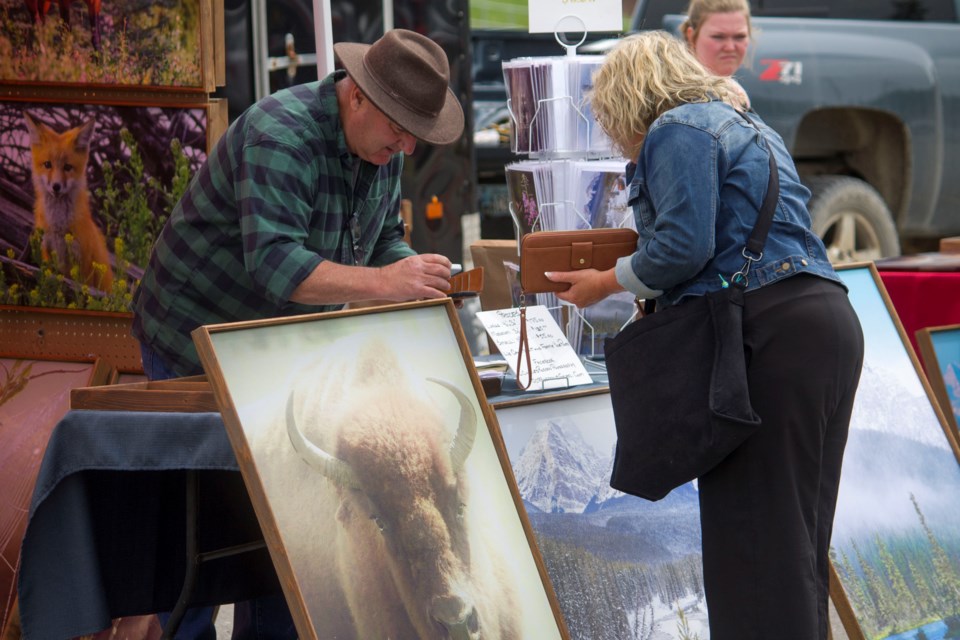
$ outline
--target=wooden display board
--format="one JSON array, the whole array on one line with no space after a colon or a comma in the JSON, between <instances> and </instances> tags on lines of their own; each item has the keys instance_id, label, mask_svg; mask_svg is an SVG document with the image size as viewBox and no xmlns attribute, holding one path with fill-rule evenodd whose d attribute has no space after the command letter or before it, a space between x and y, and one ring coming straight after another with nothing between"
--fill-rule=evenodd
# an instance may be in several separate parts
<instances>
[{"instance_id":1,"label":"wooden display board","mask_svg":"<svg viewBox=\"0 0 960 640\"><path fill-rule=\"evenodd\" d=\"M189 413L202 412L220 412L211 388L204 375L158 381L147 381L117 384L106 386L77 388L72 390L70 396L70 409L110 411L135 411Z\"/></svg>"},{"instance_id":2,"label":"wooden display board","mask_svg":"<svg viewBox=\"0 0 960 640\"><path fill-rule=\"evenodd\" d=\"M121 372L132 373L142 373L139 344L130 333L132 314L101 312L96 312L16 306L0 306L0 342L3 346L3 352L11 357L32 358L40 360L93 361L101 357Z\"/></svg>"},{"instance_id":3,"label":"wooden display board","mask_svg":"<svg viewBox=\"0 0 960 640\"><path fill-rule=\"evenodd\" d=\"M19 637L16 598L16 587L20 564L20 552L36 478L52 431L69 408L69 394L71 389L82 386L105 384L111 376L111 368L104 360L64 356L42 359L12 355L7 350L8 342L0 340L0 415L0 483L4 493L0 501L0 631L3 637Z\"/></svg>"}]
</instances>

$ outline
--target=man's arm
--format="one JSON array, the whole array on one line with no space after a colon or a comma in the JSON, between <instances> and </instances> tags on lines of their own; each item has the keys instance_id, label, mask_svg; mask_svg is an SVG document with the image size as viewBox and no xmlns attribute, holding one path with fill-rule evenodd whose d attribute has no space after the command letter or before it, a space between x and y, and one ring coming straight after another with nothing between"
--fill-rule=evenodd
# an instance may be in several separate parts
<instances>
[{"instance_id":1,"label":"man's arm","mask_svg":"<svg viewBox=\"0 0 960 640\"><path fill-rule=\"evenodd\" d=\"M372 299L402 301L444 297L449 289L449 283L451 262L444 256L436 254L422 254L408 257L382 267L365 267L341 265L328 260L321 262L294 290L289 299L293 302L312 305L337 304Z\"/></svg>"}]
</instances>

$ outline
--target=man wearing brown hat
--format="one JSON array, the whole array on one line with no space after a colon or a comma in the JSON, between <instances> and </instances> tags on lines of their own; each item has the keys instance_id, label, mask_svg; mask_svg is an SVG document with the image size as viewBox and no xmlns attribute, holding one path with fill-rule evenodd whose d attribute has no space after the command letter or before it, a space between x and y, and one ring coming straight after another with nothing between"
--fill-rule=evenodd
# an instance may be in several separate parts
<instances>
[{"instance_id":1,"label":"man wearing brown hat","mask_svg":"<svg viewBox=\"0 0 960 640\"><path fill-rule=\"evenodd\" d=\"M399 214L401 172L404 154L412 153L418 140L433 144L451 144L462 135L464 119L461 106L449 87L449 67L445 53L435 42L413 31L392 30L372 45L340 43L333 48L342 68L318 82L295 86L266 97L246 110L229 128L192 181L163 228L134 299L134 335L140 342L145 373L151 380L203 373L189 332L201 325L334 310L349 302L372 299L405 300L443 297L448 292L451 263L444 255L416 253L403 242L404 229ZM280 638L296 636L281 596L236 605L234 637ZM179 633L177 637L215 637L206 612L203 633ZM263 620L263 609L271 607L278 612Z\"/></svg>"}]
</instances>

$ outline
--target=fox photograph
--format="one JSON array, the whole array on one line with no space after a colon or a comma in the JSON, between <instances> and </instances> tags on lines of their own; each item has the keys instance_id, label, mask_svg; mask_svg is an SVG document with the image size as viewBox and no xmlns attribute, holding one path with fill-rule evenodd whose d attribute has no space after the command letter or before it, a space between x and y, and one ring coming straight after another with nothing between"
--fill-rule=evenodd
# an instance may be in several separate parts
<instances>
[{"instance_id":1,"label":"fox photograph","mask_svg":"<svg viewBox=\"0 0 960 640\"><path fill-rule=\"evenodd\" d=\"M208 114L207 108L124 107L105 105L61 105L0 101L0 304L113 311L125 311L149 257L150 249L167 216L207 154Z\"/></svg>"},{"instance_id":2,"label":"fox photograph","mask_svg":"<svg viewBox=\"0 0 960 640\"><path fill-rule=\"evenodd\" d=\"M206 0L0 0L0 83L53 83L62 84L204 89L211 69L204 69L204 60L211 60L212 53L205 57L204 49L212 46L213 32L209 11L201 11Z\"/></svg>"}]
</instances>

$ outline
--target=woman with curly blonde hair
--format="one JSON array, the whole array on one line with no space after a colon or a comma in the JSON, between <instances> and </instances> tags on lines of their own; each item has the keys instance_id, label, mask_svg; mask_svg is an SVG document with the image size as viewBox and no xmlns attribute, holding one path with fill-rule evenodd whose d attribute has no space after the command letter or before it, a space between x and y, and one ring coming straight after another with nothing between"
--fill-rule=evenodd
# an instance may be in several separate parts
<instances>
[{"instance_id":1,"label":"woman with curly blonde hair","mask_svg":"<svg viewBox=\"0 0 960 640\"><path fill-rule=\"evenodd\" d=\"M863 334L843 284L829 262L822 241L810 231L809 192L801 183L783 140L757 116L739 111L737 94L724 79L707 71L680 40L662 32L647 32L622 39L595 75L591 106L603 128L630 161L625 173L639 236L637 250L608 271L589 270L547 273L552 280L572 285L557 297L583 308L624 289L643 299L656 298L658 308L677 305L721 288L744 264L744 245L755 223L768 186L771 153L779 175L779 195L764 249L748 271L742 316L750 401L762 424L743 444L698 480L701 515L704 587L708 608L711 640L827 640L829 548L844 448L863 357ZM670 363L637 362L637 366L670 367Z\"/></svg>"},{"instance_id":2,"label":"woman with curly blonde hair","mask_svg":"<svg viewBox=\"0 0 960 640\"><path fill-rule=\"evenodd\" d=\"M735 107L739 106L737 95L724 78L708 73L701 63L674 38L661 31L653 31L625 38L609 56L594 78L590 97L592 109L599 123L626 158L635 158L650 125L660 114L686 103L706 103L717 99Z\"/></svg>"}]
</instances>

